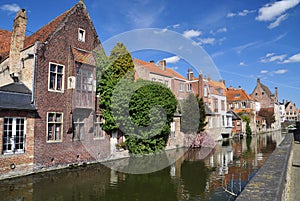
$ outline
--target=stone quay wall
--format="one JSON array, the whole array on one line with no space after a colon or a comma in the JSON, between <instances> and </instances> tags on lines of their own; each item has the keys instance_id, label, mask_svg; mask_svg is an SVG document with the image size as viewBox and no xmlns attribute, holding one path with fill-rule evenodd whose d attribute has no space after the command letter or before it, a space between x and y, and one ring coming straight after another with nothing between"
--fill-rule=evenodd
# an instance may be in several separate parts
<instances>
[{"instance_id":1,"label":"stone quay wall","mask_svg":"<svg viewBox=\"0 0 300 201\"><path fill-rule=\"evenodd\" d=\"M247 185L240 195L237 197L236 201L242 201L251 200L255 201L259 200L270 201L276 201L287 200L288 195L290 178L289 177L292 165L293 151L292 153L294 142L294 137L292 133L288 133L283 140L279 146L277 146L273 153L269 157L263 166L259 170L253 178Z\"/></svg>"}]
</instances>

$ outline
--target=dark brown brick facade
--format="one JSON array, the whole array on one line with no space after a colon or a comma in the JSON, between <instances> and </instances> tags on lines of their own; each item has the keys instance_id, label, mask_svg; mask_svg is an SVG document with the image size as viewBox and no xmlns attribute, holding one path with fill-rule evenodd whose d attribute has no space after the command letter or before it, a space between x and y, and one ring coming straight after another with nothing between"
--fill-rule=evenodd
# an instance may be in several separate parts
<instances>
[{"instance_id":1,"label":"dark brown brick facade","mask_svg":"<svg viewBox=\"0 0 300 201\"><path fill-rule=\"evenodd\" d=\"M102 140L94 140L93 127L95 108L87 108L82 110L83 113L88 113L85 118L85 128L86 132L82 141L75 140L72 131L72 115L74 111L74 89L68 89L68 78L71 76L76 76L76 69L74 57L72 52L72 48L77 48L88 52L93 50L101 45L97 35L86 11L83 4L78 3L68 14L56 31L52 33L46 43L40 44L37 51L36 65L35 90L35 102L39 116L36 120L35 129L35 146L34 153L35 157L34 162L35 169L64 166L69 164L95 161L108 157L110 153L109 136L105 136ZM61 142L47 142L47 112L56 112L63 113L63 133ZM54 92L48 90L49 71L49 62L57 63L64 66L64 88L62 92ZM85 42L78 41L78 28L85 30ZM94 69L94 79L96 77ZM85 150L87 146L90 150ZM95 91L93 95L95 98Z\"/></svg>"}]
</instances>

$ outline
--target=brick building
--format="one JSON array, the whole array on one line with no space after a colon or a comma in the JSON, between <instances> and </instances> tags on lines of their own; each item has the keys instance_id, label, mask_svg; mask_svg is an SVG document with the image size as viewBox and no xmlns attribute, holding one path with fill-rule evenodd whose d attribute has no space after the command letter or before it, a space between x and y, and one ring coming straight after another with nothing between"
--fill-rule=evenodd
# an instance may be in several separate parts
<instances>
[{"instance_id":1,"label":"brick building","mask_svg":"<svg viewBox=\"0 0 300 201\"><path fill-rule=\"evenodd\" d=\"M284 102L285 112L285 120L288 121L293 121L295 122L299 120L298 117L298 110L296 106L296 104L291 101L286 101Z\"/></svg>"},{"instance_id":2,"label":"brick building","mask_svg":"<svg viewBox=\"0 0 300 201\"><path fill-rule=\"evenodd\" d=\"M101 116L95 108L96 90L96 72L95 61L93 54L95 50L102 51L102 47L95 29L83 1L79 1L77 4L41 28L30 36L25 36L27 19L25 10L19 11L15 19L12 32L3 30L2 31L4 39L0 42L1 52L0 69L2 69L0 76L0 86L9 84L14 81L10 77L15 77L32 91L32 102L37 110L37 116L34 121L34 170L62 167L74 163L78 164L86 162L91 162L107 158L110 154L109 136L104 133L101 128Z\"/></svg>"},{"instance_id":3,"label":"brick building","mask_svg":"<svg viewBox=\"0 0 300 201\"><path fill-rule=\"evenodd\" d=\"M256 103L254 99L249 95L248 95L246 91L240 87L236 89L231 86L226 90L227 107L228 109L233 110L236 114L241 115L247 115L250 119L250 125L252 132L256 132L257 128L256 127Z\"/></svg>"},{"instance_id":4,"label":"brick building","mask_svg":"<svg viewBox=\"0 0 300 201\"><path fill-rule=\"evenodd\" d=\"M278 89L279 88L275 87L275 94L273 94L267 86L261 83L260 78L259 79L258 77L256 86L253 91L250 95L254 100L260 103L260 109L257 114L265 119L266 119L267 125L266 125L268 129L274 129L276 130L281 128L280 106L280 105L278 101Z\"/></svg>"},{"instance_id":5,"label":"brick building","mask_svg":"<svg viewBox=\"0 0 300 201\"><path fill-rule=\"evenodd\" d=\"M159 64L155 64L154 61L146 62L138 59L134 59L134 66L136 73L136 77L139 78L156 82L159 82L166 85L172 91L176 98L180 101L185 99L189 93L192 93L192 91L188 82L187 83L187 79L172 69L171 68L167 68L165 60L159 61Z\"/></svg>"},{"instance_id":6,"label":"brick building","mask_svg":"<svg viewBox=\"0 0 300 201\"><path fill-rule=\"evenodd\" d=\"M0 142L1 146L0 165L0 179L10 176L11 177L31 173L33 169L34 157L34 120L36 116L36 107L31 103L32 93L23 83L15 82L0 88Z\"/></svg>"}]
</instances>

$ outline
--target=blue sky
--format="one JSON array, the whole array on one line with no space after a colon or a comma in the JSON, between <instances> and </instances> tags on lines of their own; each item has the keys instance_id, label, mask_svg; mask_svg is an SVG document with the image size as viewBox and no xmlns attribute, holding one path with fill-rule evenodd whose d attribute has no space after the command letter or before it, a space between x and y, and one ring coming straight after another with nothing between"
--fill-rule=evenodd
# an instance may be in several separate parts
<instances>
[{"instance_id":1,"label":"blue sky","mask_svg":"<svg viewBox=\"0 0 300 201\"><path fill-rule=\"evenodd\" d=\"M184 1L172 0L117 0L113 1L105 0L84 0L100 39L103 43L116 35L137 29L154 28L176 32L189 39L202 48L208 54L219 71L222 79L226 80L226 85L236 87L241 86L250 94L255 87L257 78L261 78L261 82L268 86L273 93L276 85L279 89L279 100L284 99L294 101L300 109L300 4L300 0L283 0L279 1L267 0L254 1L250 0L190 0ZM11 30L16 11L20 8L26 8L28 17L27 34L29 35L77 3L77 0L62 1L58 0L45 1L31 0L0 0L0 29ZM173 53L148 50L144 51L132 52L133 56L145 60L154 60L167 59L168 66L178 70L184 77L189 64L183 58Z\"/></svg>"}]
</instances>

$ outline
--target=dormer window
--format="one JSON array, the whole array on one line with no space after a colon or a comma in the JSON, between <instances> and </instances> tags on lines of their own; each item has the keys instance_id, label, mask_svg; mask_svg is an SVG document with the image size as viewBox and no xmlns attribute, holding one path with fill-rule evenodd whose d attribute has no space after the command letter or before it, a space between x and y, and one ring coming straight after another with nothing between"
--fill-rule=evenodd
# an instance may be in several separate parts
<instances>
[{"instance_id":1,"label":"dormer window","mask_svg":"<svg viewBox=\"0 0 300 201\"><path fill-rule=\"evenodd\" d=\"M80 28L78 30L78 41L85 42L85 30Z\"/></svg>"}]
</instances>

